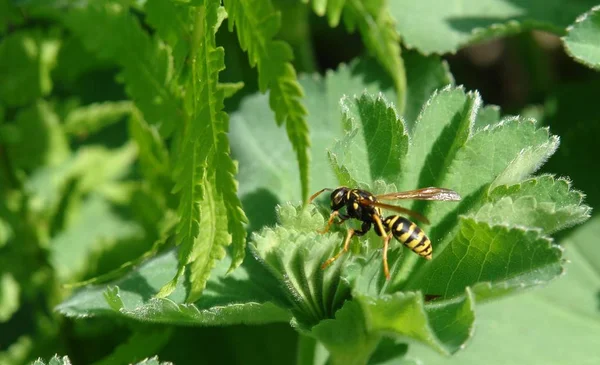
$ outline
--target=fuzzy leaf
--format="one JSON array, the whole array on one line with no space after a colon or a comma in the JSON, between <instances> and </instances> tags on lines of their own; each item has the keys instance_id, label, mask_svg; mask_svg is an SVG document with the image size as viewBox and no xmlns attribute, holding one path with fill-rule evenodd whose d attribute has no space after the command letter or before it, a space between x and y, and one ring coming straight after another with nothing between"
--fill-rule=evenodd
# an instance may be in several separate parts
<instances>
[{"instance_id":1,"label":"fuzzy leaf","mask_svg":"<svg viewBox=\"0 0 600 365\"><path fill-rule=\"evenodd\" d=\"M408 162L405 181L403 185L406 190L429 186L440 186L438 182L440 177L444 175L460 147L462 147L471 134L472 124L481 103L478 93L466 93L460 88L446 88L431 97L413 127L413 137L408 150L412 158ZM453 188L450 184L447 188Z\"/></svg>"},{"instance_id":2,"label":"fuzzy leaf","mask_svg":"<svg viewBox=\"0 0 600 365\"><path fill-rule=\"evenodd\" d=\"M236 27L238 39L242 49L248 52L250 66L258 66L259 82L259 88L263 93L270 89L269 104L275 113L275 119L278 125L285 123L287 135L294 149L300 170L301 195L304 200L308 197L309 185L309 166L310 158L309 149L310 145L308 125L306 119L307 110L301 102L304 93L296 78L296 73L290 62L293 57L292 50L285 42L271 39L277 34L280 27L280 16L273 7L270 1L258 0L241 2L237 1L225 0L224 5L229 15L229 31Z\"/></svg>"},{"instance_id":3,"label":"fuzzy leaf","mask_svg":"<svg viewBox=\"0 0 600 365\"><path fill-rule=\"evenodd\" d=\"M173 363L171 362L165 362L159 361L158 356L153 356L155 357L145 359L135 364L136 365L173 365Z\"/></svg>"},{"instance_id":4,"label":"fuzzy leaf","mask_svg":"<svg viewBox=\"0 0 600 365\"><path fill-rule=\"evenodd\" d=\"M592 68L600 69L600 47L597 41L600 37L600 6L596 6L578 18L575 23L570 26L567 30L567 34L563 39L567 52L578 61Z\"/></svg>"},{"instance_id":5,"label":"fuzzy leaf","mask_svg":"<svg viewBox=\"0 0 600 365\"><path fill-rule=\"evenodd\" d=\"M71 365L71 363L68 357L67 356L59 357L58 355L54 355L47 363L43 359L39 358L32 363L34 365Z\"/></svg>"},{"instance_id":6,"label":"fuzzy leaf","mask_svg":"<svg viewBox=\"0 0 600 365\"><path fill-rule=\"evenodd\" d=\"M334 145L333 151L339 164L346 167L351 175L363 182L372 182L379 179L396 182L405 170L405 159L408 147L408 138L403 121L397 116L393 107L386 102L382 95L375 99L364 94L359 98L343 98L341 104L344 116L351 129L347 136Z\"/></svg>"},{"instance_id":7,"label":"fuzzy leaf","mask_svg":"<svg viewBox=\"0 0 600 365\"><path fill-rule=\"evenodd\" d=\"M52 34L45 35L39 30L31 31L16 31L4 37L0 43L0 90L0 100L7 106L19 106L27 104L40 97L48 95L52 89L52 81L50 74L55 65L58 52L60 48L60 42L57 36Z\"/></svg>"},{"instance_id":8,"label":"fuzzy leaf","mask_svg":"<svg viewBox=\"0 0 600 365\"><path fill-rule=\"evenodd\" d=\"M433 0L419 1L399 0L390 2L390 12L396 20L396 25L405 45L409 48L415 48L426 54L435 53L455 53L458 49L475 42L534 29L549 31L562 36L566 27L574 21L577 16L598 3L593 0L571 1L553 0L549 1L543 0L528 1L524 0L451 0L447 1Z\"/></svg>"},{"instance_id":9,"label":"fuzzy leaf","mask_svg":"<svg viewBox=\"0 0 600 365\"><path fill-rule=\"evenodd\" d=\"M558 230L563 229L582 222L588 219L590 215L590 208L582 204L583 194L577 191L571 190L569 181L564 179L556 179L549 175L539 176L511 186L500 186L491 191L487 199L490 201L477 210L475 218L480 221L484 220L494 225L502 224L517 225L534 228L538 227L543 229L545 233L552 233Z\"/></svg>"},{"instance_id":10,"label":"fuzzy leaf","mask_svg":"<svg viewBox=\"0 0 600 365\"><path fill-rule=\"evenodd\" d=\"M595 350L600 334L600 323L598 319L598 290L600 286L599 264L600 254L597 238L600 233L600 219L594 218L583 225L561 242L565 247L565 256L570 262L566 267L566 274L557 279L544 288L540 288L525 294L507 298L497 302L491 302L477 308L477 334L465 349L451 358L440 356L420 346L410 347L407 357L419 359L421 363L434 364L469 365L481 364L481 359L486 358L486 364L495 365L518 363L560 365L573 362L591 365L600 362L600 354Z\"/></svg>"},{"instance_id":11,"label":"fuzzy leaf","mask_svg":"<svg viewBox=\"0 0 600 365\"><path fill-rule=\"evenodd\" d=\"M320 268L321 263L325 261L339 244L340 237L336 235L326 236L317 234L316 230L324 225L323 218L312 207L307 210L301 210L289 204L279 207L278 211L279 221L283 224L272 229L265 229L259 233L254 235L252 245L255 252L255 256L265 267L269 269L278 280L288 299L290 308L296 319L302 325L313 325L323 318L331 318L334 312L349 295L349 288L338 280L340 266L337 262L330 270L324 272Z\"/></svg>"},{"instance_id":12,"label":"fuzzy leaf","mask_svg":"<svg viewBox=\"0 0 600 365\"><path fill-rule=\"evenodd\" d=\"M462 294L465 288L480 283L490 282L495 286L502 286L502 292L525 288L556 277L562 272L560 248L536 231L500 226L493 226L467 218L462 218L459 223L459 232L437 257L428 265L424 265L421 270L410 278L406 285L408 289L421 290L425 293L440 295L445 298ZM479 294L475 288L475 294Z\"/></svg>"},{"instance_id":13,"label":"fuzzy leaf","mask_svg":"<svg viewBox=\"0 0 600 365\"><path fill-rule=\"evenodd\" d=\"M90 317L112 314L149 322L195 325L204 325L256 324L275 322L284 322L289 320L289 313L281 307L286 303L286 299L271 276L258 265L252 258L248 257L241 266L230 274L226 274L231 262L229 258L219 261L207 283L201 299L192 304L185 303L188 293L183 280L179 280L173 293L167 298L152 298L155 293L176 274L178 262L176 253L172 251L156 257L120 279L108 285L92 286L82 289L55 309L68 317Z\"/></svg>"}]
</instances>

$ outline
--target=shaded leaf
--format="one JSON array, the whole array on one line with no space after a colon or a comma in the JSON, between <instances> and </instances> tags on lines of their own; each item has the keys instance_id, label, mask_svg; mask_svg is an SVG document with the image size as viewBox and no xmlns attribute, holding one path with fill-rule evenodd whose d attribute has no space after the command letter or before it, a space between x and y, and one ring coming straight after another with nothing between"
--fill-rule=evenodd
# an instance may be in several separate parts
<instances>
[{"instance_id":1,"label":"shaded leaf","mask_svg":"<svg viewBox=\"0 0 600 365\"><path fill-rule=\"evenodd\" d=\"M7 153L15 167L29 171L42 166L55 166L66 160L70 153L67 139L61 126L60 121L50 104L40 99L30 107L21 109L15 119L15 141L7 145Z\"/></svg>"},{"instance_id":2,"label":"shaded leaf","mask_svg":"<svg viewBox=\"0 0 600 365\"><path fill-rule=\"evenodd\" d=\"M566 27L574 21L577 16L598 3L592 0L586 0L574 2L566 2L559 0L546 1L504 0L452 0L448 1L430 0L415 2L407 0L390 2L390 11L396 20L396 25L405 45L409 48L415 48L426 54L435 53L455 53L458 49L475 42L487 40L495 37L509 35L532 29L549 31L562 36ZM552 9L559 11L548 11Z\"/></svg>"},{"instance_id":3,"label":"shaded leaf","mask_svg":"<svg viewBox=\"0 0 600 365\"><path fill-rule=\"evenodd\" d=\"M3 38L0 44L0 80L0 101L9 106L21 106L34 101L37 98L48 95L52 89L52 81L50 74L55 65L60 46L60 41L56 34L45 34L40 30L14 32Z\"/></svg>"},{"instance_id":4,"label":"shaded leaf","mask_svg":"<svg viewBox=\"0 0 600 365\"><path fill-rule=\"evenodd\" d=\"M84 45L101 58L116 61L122 68L121 75L125 83L126 90L149 123L160 128L161 135L168 137L173 130L175 121L180 119L181 113L179 102L180 95L174 85L172 59L169 49L162 44L156 39L152 39L142 28L134 16L130 13L128 8L116 3L108 4L95 4L66 11L64 20L66 24L81 40ZM111 32L98 32L98 29L111 29ZM116 38L112 36L117 33L123 36Z\"/></svg>"},{"instance_id":5,"label":"shaded leaf","mask_svg":"<svg viewBox=\"0 0 600 365\"><path fill-rule=\"evenodd\" d=\"M249 256L242 265L230 274L226 275L230 262L229 257L218 263L207 283L201 299L192 304L184 304L187 293L183 280L179 280L173 293L167 298L153 298L154 294L177 273L177 254L172 251L158 256L109 286L105 285L83 288L56 308L60 313L72 317L87 317L105 315L117 315L149 322L196 325L224 325L240 323L253 324L289 321L289 313L280 307L285 301L272 277L267 273Z\"/></svg>"},{"instance_id":6,"label":"shaded leaf","mask_svg":"<svg viewBox=\"0 0 600 365\"><path fill-rule=\"evenodd\" d=\"M92 195L83 202L77 217L63 230L59 232L51 239L50 261L53 266L60 281L72 280L85 271L88 266L87 257L103 247L114 245L118 241L143 238L143 228L131 220L127 220L115 211L115 207L98 195Z\"/></svg>"},{"instance_id":7,"label":"shaded leaf","mask_svg":"<svg viewBox=\"0 0 600 365\"><path fill-rule=\"evenodd\" d=\"M169 328L148 328L143 331L134 332L126 341L122 343L109 355L94 363L94 365L107 365L123 363L130 363L154 354L163 348L171 336L173 330ZM158 362L158 357L152 359L145 359L135 364L153 364L157 365L169 363Z\"/></svg>"}]
</instances>

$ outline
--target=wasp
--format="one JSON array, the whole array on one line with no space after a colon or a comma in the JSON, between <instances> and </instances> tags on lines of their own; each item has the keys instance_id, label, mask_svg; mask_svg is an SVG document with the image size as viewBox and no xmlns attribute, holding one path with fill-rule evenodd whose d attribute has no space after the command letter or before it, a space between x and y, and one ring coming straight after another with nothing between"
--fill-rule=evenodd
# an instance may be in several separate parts
<instances>
[{"instance_id":1,"label":"wasp","mask_svg":"<svg viewBox=\"0 0 600 365\"><path fill-rule=\"evenodd\" d=\"M341 251L323 263L321 268L325 269L343 254L348 251L351 240L354 236L361 236L367 233L373 226L377 235L383 237L383 264L386 280L390 279L387 257L387 253L389 242L393 237L414 252L428 260L432 259L432 243L422 229L408 219L398 215L391 215L383 218L382 209L388 210L410 216L428 225L428 219L422 215L414 211L398 206L383 203L379 200L418 200L441 201L459 201L462 197L456 192L449 189L431 187L408 191L376 195L361 189L353 189L346 187L339 187L335 189L325 188L310 196L309 203L325 191L332 191L330 196L332 212L324 229L318 232L325 233L330 229L332 224L340 224L349 219L353 218L362 222L361 228L357 230L350 227L348 231ZM347 208L345 214L339 212L343 207ZM335 221L338 216L340 221Z\"/></svg>"}]
</instances>

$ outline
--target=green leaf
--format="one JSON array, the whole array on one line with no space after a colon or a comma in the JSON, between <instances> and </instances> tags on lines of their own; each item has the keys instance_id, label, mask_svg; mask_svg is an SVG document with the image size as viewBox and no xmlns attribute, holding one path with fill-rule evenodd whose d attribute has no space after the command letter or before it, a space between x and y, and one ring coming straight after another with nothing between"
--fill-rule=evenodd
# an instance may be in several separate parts
<instances>
[{"instance_id":1,"label":"green leaf","mask_svg":"<svg viewBox=\"0 0 600 365\"><path fill-rule=\"evenodd\" d=\"M311 335L320 340L330 352L332 360L331 364L365 364L382 336L379 334L368 333L360 306L355 301L348 301L336 314L334 319L327 319L322 321L311 329Z\"/></svg>"},{"instance_id":2,"label":"green leaf","mask_svg":"<svg viewBox=\"0 0 600 365\"><path fill-rule=\"evenodd\" d=\"M92 134L109 125L117 122L121 120L132 112L133 104L128 101L122 101L120 102L110 102L96 103L77 108L69 112L65 120L64 125L65 133L73 135L86 136Z\"/></svg>"},{"instance_id":3,"label":"green leaf","mask_svg":"<svg viewBox=\"0 0 600 365\"><path fill-rule=\"evenodd\" d=\"M406 289L421 290L425 293L439 295L445 298L462 294L465 288L480 283L490 282L495 286L502 286L502 292L522 289L556 277L562 272L560 247L552 244L550 239L542 236L539 231L505 226L494 226L468 218L461 218L459 224L459 232L436 258L428 265L424 265L419 272L411 277L406 284ZM476 286L475 295L479 294ZM483 298L490 294L485 293Z\"/></svg>"},{"instance_id":4,"label":"green leaf","mask_svg":"<svg viewBox=\"0 0 600 365\"><path fill-rule=\"evenodd\" d=\"M158 356L153 356L155 357L145 359L141 361L136 363L135 365L173 365L173 363L169 362L163 362L159 361Z\"/></svg>"},{"instance_id":5,"label":"green leaf","mask_svg":"<svg viewBox=\"0 0 600 365\"><path fill-rule=\"evenodd\" d=\"M343 139L339 141L333 149L334 156L341 166L346 166L350 175L363 182L373 182L379 179L395 182L402 174L405 169L405 160L408 147L408 138L403 121L397 115L393 107L380 94L376 99L364 94L359 98L342 98L341 105L344 116L352 131Z\"/></svg>"},{"instance_id":6,"label":"green leaf","mask_svg":"<svg viewBox=\"0 0 600 365\"><path fill-rule=\"evenodd\" d=\"M527 177L538 169L541 164L554 152L558 144L558 137L550 136L547 129L538 129L532 121L526 121L515 118L507 118L500 123L492 127L485 128L473 134L471 138L459 149L443 174L435 179L432 185L456 189L461 194L463 202L456 211L462 214L473 208L476 204L485 194L486 187L490 184L494 186L505 184L514 184ZM443 203L416 202L413 208L424 209L433 225L457 207L453 204Z\"/></svg>"},{"instance_id":7,"label":"green leaf","mask_svg":"<svg viewBox=\"0 0 600 365\"><path fill-rule=\"evenodd\" d=\"M219 261L207 283L201 298L193 304L184 303L188 295L184 280L179 280L173 293L167 298L153 298L154 294L176 274L178 265L177 254L172 251L153 258L122 278L108 285L90 286L79 291L56 308L61 313L70 317L91 317L111 314L148 322L195 325L202 326L212 325L255 324L277 322L285 322L289 320L289 313L282 308L286 300L274 280L252 257L248 257L241 266L231 273L227 274L231 261L229 257Z\"/></svg>"},{"instance_id":8,"label":"green leaf","mask_svg":"<svg viewBox=\"0 0 600 365\"><path fill-rule=\"evenodd\" d=\"M598 3L592 0L585 0L574 2L566 2L559 0L544 1L540 0L530 1L495 0L451 0L447 1L429 0L416 2L408 0L390 1L390 12L396 20L396 25L405 45L409 48L415 48L426 54L435 53L455 53L459 49L469 44L532 29L537 29L563 35L566 27L574 21L577 16ZM549 9L560 9L560 11L549 11Z\"/></svg>"},{"instance_id":9,"label":"green leaf","mask_svg":"<svg viewBox=\"0 0 600 365\"><path fill-rule=\"evenodd\" d=\"M499 107L494 105L488 105L481 108L478 113L475 121L473 125L473 130L478 131L487 127L491 127L497 124L501 121L501 112Z\"/></svg>"},{"instance_id":10,"label":"green leaf","mask_svg":"<svg viewBox=\"0 0 600 365\"><path fill-rule=\"evenodd\" d=\"M25 189L31 196L31 210L38 212L54 212L68 187L73 181L77 181L77 190L82 193L88 193L93 191L100 192L125 176L130 170L135 158L135 148L131 145L126 145L121 148L113 150L109 150L98 146L92 146L79 149L76 154L60 164L55 166L49 166L37 170L25 184Z\"/></svg>"},{"instance_id":11,"label":"green leaf","mask_svg":"<svg viewBox=\"0 0 600 365\"><path fill-rule=\"evenodd\" d=\"M20 336L16 341L5 348L0 354L0 362L8 364L21 364L31 360L31 353L34 346L32 339L28 336Z\"/></svg>"},{"instance_id":12,"label":"green leaf","mask_svg":"<svg viewBox=\"0 0 600 365\"><path fill-rule=\"evenodd\" d=\"M140 166L144 176L152 183L159 187L164 194L168 193L171 186L171 163L169 159L169 153L163 140L161 139L157 129L147 123L137 109L134 109L130 116L128 126L131 137L135 142L137 146Z\"/></svg>"},{"instance_id":13,"label":"green leaf","mask_svg":"<svg viewBox=\"0 0 600 365\"><path fill-rule=\"evenodd\" d=\"M563 179L557 179L548 175L539 176L511 186L500 186L491 191L488 197L489 202L482 206L473 217L480 221L487 221L494 225L504 224L528 227L538 227L543 229L545 233L552 233L559 230L564 229L587 220L590 215L590 207L583 205L583 194L571 189L569 180Z\"/></svg>"},{"instance_id":14,"label":"green leaf","mask_svg":"<svg viewBox=\"0 0 600 365\"><path fill-rule=\"evenodd\" d=\"M244 82L237 82L233 83L220 83L218 84L218 88L223 90L225 99L230 98L235 95L238 91L242 90L244 86Z\"/></svg>"},{"instance_id":15,"label":"green leaf","mask_svg":"<svg viewBox=\"0 0 600 365\"><path fill-rule=\"evenodd\" d=\"M252 244L255 256L278 280L288 299L290 309L299 323L304 326L315 325L321 318L332 318L334 313L349 296L349 287L342 282L338 282L341 267L338 262L332 266L331 270L324 271L319 267L330 256L332 251L339 245L341 237L337 235L318 235L315 230L323 227L324 223L323 217L315 211L314 207L304 210L288 204L278 208L278 219L283 225L272 228L266 228L253 236Z\"/></svg>"},{"instance_id":16,"label":"green leaf","mask_svg":"<svg viewBox=\"0 0 600 365\"><path fill-rule=\"evenodd\" d=\"M477 307L477 335L465 349L451 358L442 357L420 346L411 347L407 356L419 359L422 363L433 364L458 364L462 365L481 364L481 359L486 358L486 364L494 365L518 363L557 365L569 363L592 364L600 362L600 355L594 350L600 335L600 323L598 319L598 288L600 288L599 263L600 253L596 239L600 233L600 219L593 218L561 242L566 247L565 254L569 261L565 275L557 279L544 288Z\"/></svg>"},{"instance_id":17,"label":"green leaf","mask_svg":"<svg viewBox=\"0 0 600 365\"><path fill-rule=\"evenodd\" d=\"M0 34L4 34L8 27L19 25L23 22L23 17L18 8L9 0L0 0Z\"/></svg>"},{"instance_id":18,"label":"green leaf","mask_svg":"<svg viewBox=\"0 0 600 365\"><path fill-rule=\"evenodd\" d=\"M58 355L54 355L47 363L43 359L39 358L32 363L34 365L71 365L71 363L68 357L67 356L59 357Z\"/></svg>"},{"instance_id":19,"label":"green leaf","mask_svg":"<svg viewBox=\"0 0 600 365\"><path fill-rule=\"evenodd\" d=\"M190 124L177 131L183 135L183 147L179 154L182 158L175 163L173 176L176 183L173 192L180 192L180 201L178 212L181 217L177 230L177 244L181 245L179 270L173 280L162 288L157 296L166 297L173 291L179 276L183 274L184 267L190 263L192 284L188 299L193 302L199 298L216 260L222 259L225 254L224 247L233 242L234 258L231 269L239 266L244 256L246 235L244 225L247 221L237 196L236 167L231 158L227 134L228 126L228 117L223 111L224 91L218 88L218 74L224 67L224 52L222 47L216 47L215 34L220 22L219 14L222 10L217 2L211 1L205 6L199 8L196 20L193 76L188 86L194 93L190 106Z\"/></svg>"},{"instance_id":20,"label":"green leaf","mask_svg":"<svg viewBox=\"0 0 600 365\"><path fill-rule=\"evenodd\" d=\"M407 78L399 44L400 38L396 30L394 18L390 16L389 10L386 1L333 0L313 0L313 10L320 16L327 15L330 27L336 27L343 12L343 20L349 30L353 31L357 27L368 51L378 60L381 65L392 78L397 95L397 108L400 114L404 112L406 100Z\"/></svg>"},{"instance_id":21,"label":"green leaf","mask_svg":"<svg viewBox=\"0 0 600 365\"><path fill-rule=\"evenodd\" d=\"M92 195L83 202L76 219L69 223L67 227L54 236L51 241L50 260L60 281L64 282L75 278L85 272L88 266L87 259L94 251L100 250L100 248L113 245L120 241L143 238L143 231L141 226L132 220L127 220L115 211L115 207L98 195Z\"/></svg>"},{"instance_id":22,"label":"green leaf","mask_svg":"<svg viewBox=\"0 0 600 365\"><path fill-rule=\"evenodd\" d=\"M240 164L239 181L244 181L240 186L240 195L246 199L262 189L267 189L280 202L300 200L297 169L286 162L294 158L293 149L280 143L285 137L282 131L274 126L273 119L266 107L266 98L256 94L243 100L239 112L232 114L230 138L233 151ZM335 72L329 71L323 79L318 76L301 78L301 83L307 94L308 121L319 132L311 131L311 190L315 191L325 187L334 187L339 183L334 173L331 172L329 158L326 150L333 147L337 139L342 138L344 129L338 121L341 114L340 100L343 95L361 94L365 91L372 93L383 91L387 100L395 100L391 82L374 61L372 59L356 61L349 65L342 65ZM428 96L427 91L446 85L449 76L443 72L444 68L438 57L426 58L410 51L406 62L413 68L408 69L408 75L415 75L408 79L407 115L417 113ZM427 76L427 82L421 84L421 78L416 76L417 71ZM275 203L261 210L274 210ZM251 221L258 219L251 216ZM266 202L266 198L259 201Z\"/></svg>"},{"instance_id":23,"label":"green leaf","mask_svg":"<svg viewBox=\"0 0 600 365\"><path fill-rule=\"evenodd\" d=\"M31 171L37 167L48 166L57 166L67 159L70 153L67 139L61 126L60 121L50 104L42 100L38 100L35 104L27 108L20 109L15 119L15 127L16 141L7 145L7 153L12 163L16 168Z\"/></svg>"},{"instance_id":24,"label":"green leaf","mask_svg":"<svg viewBox=\"0 0 600 365\"><path fill-rule=\"evenodd\" d=\"M409 149L409 153L412 157L408 162L404 186L406 190L429 186L440 186L438 182L442 179L450 164L454 159L458 151L470 136L474 119L481 103L478 93L466 93L460 88L448 88L432 95L419 116L413 128L413 135ZM446 187L452 188L452 184Z\"/></svg>"},{"instance_id":25,"label":"green leaf","mask_svg":"<svg viewBox=\"0 0 600 365\"><path fill-rule=\"evenodd\" d=\"M309 166L310 158L309 149L310 145L308 125L306 120L307 110L301 102L304 93L296 78L296 73L290 62L293 57L291 49L286 43L272 39L280 28L280 16L273 7L270 1L263 0L242 2L226 0L224 4L229 16L229 31L236 27L238 39L242 49L248 52L250 66L258 66L259 82L259 88L263 93L270 89L269 104L275 113L275 119L278 125L286 124L286 132L295 152L300 172L301 194L303 201L308 197L309 187Z\"/></svg>"},{"instance_id":26,"label":"green leaf","mask_svg":"<svg viewBox=\"0 0 600 365\"><path fill-rule=\"evenodd\" d=\"M456 352L472 336L474 317L474 301L471 294L454 302L427 306L424 305L422 296L409 292L398 292L393 294L374 298L358 295L356 297L363 309L368 330L372 332L391 334L401 337L408 337L427 344L441 353L450 354Z\"/></svg>"},{"instance_id":27,"label":"green leaf","mask_svg":"<svg viewBox=\"0 0 600 365\"><path fill-rule=\"evenodd\" d=\"M145 2L144 7L147 22L155 28L161 39L169 45L172 50L174 69L176 74L181 75L185 70L185 60L189 55L192 45L194 26L194 8L186 4L169 1L149 0Z\"/></svg>"},{"instance_id":28,"label":"green leaf","mask_svg":"<svg viewBox=\"0 0 600 365\"><path fill-rule=\"evenodd\" d=\"M126 342L122 342L110 355L94 363L96 365L107 365L123 363L131 363L152 355L156 353L163 348L172 335L173 330L170 328L146 328L142 331L136 331L128 338ZM155 356L154 360L150 359L143 360L137 364L154 364L159 365L158 359Z\"/></svg>"},{"instance_id":29,"label":"green leaf","mask_svg":"<svg viewBox=\"0 0 600 365\"><path fill-rule=\"evenodd\" d=\"M436 56L423 56L419 52L406 50L403 54L404 63L407 74L406 106L403 115L408 130L412 132L415 123L424 104L436 89L440 89L445 86L454 84L454 80L445 61ZM481 117L481 110L478 116Z\"/></svg>"},{"instance_id":30,"label":"green leaf","mask_svg":"<svg viewBox=\"0 0 600 365\"><path fill-rule=\"evenodd\" d=\"M0 277L0 323L8 321L19 308L20 302L20 288L19 284L9 272L3 272Z\"/></svg>"},{"instance_id":31,"label":"green leaf","mask_svg":"<svg viewBox=\"0 0 600 365\"><path fill-rule=\"evenodd\" d=\"M578 18L575 23L570 26L567 30L567 35L562 39L565 45L566 51L579 62L586 65L591 68L600 69L600 48L596 40L600 37L600 7L596 6Z\"/></svg>"},{"instance_id":32,"label":"green leaf","mask_svg":"<svg viewBox=\"0 0 600 365\"><path fill-rule=\"evenodd\" d=\"M0 80L0 101L9 106L21 106L32 102L37 98L48 95L52 89L52 82L50 74L55 65L60 46L60 42L56 34L44 34L41 30L16 31L3 38L0 44Z\"/></svg>"},{"instance_id":33,"label":"green leaf","mask_svg":"<svg viewBox=\"0 0 600 365\"><path fill-rule=\"evenodd\" d=\"M168 137L174 129L175 121L181 119L180 95L174 81L172 58L170 50L156 39L152 39L142 28L129 9L120 4L114 3L94 4L84 7L74 8L64 14L64 20L66 24L81 40L88 49L102 58L117 62L122 68L121 76L125 83L126 90L149 123L159 127L162 136ZM111 32L98 32L98 29L111 29ZM118 33L121 37L113 37Z\"/></svg>"}]
</instances>

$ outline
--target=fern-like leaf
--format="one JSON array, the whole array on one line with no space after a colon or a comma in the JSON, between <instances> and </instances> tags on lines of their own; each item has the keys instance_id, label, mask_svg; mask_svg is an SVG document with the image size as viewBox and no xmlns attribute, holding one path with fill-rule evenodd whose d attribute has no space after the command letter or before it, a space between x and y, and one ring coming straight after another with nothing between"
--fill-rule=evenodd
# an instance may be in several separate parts
<instances>
[{"instance_id":1,"label":"fern-like leaf","mask_svg":"<svg viewBox=\"0 0 600 365\"><path fill-rule=\"evenodd\" d=\"M290 62L293 57L291 48L285 42L272 40L280 28L280 16L275 10L270 1L264 0L250 0L246 1L230 0L225 0L224 4L229 16L229 28L231 32L235 25L241 48L248 52L250 64L258 67L259 81L259 88L263 93L270 89L269 101L271 108L275 112L276 120L279 125L286 123L286 131L295 151L300 170L302 199L306 199L308 195L309 173L309 133L306 118L307 112L301 101L303 94L302 89L296 78L296 73Z\"/></svg>"},{"instance_id":2,"label":"fern-like leaf","mask_svg":"<svg viewBox=\"0 0 600 365\"><path fill-rule=\"evenodd\" d=\"M247 221L237 195L237 184L234 178L236 169L229 150L229 142L226 135L228 128L228 115L223 112L225 92L218 84L218 74L224 67L224 49L216 46L215 33L224 16L224 12L218 1L208 0L198 8L195 20L191 52L192 75L187 86L189 113L189 124L183 125L179 132L183 141L175 167L174 177L176 184L174 191L180 193L180 202L179 207L180 221L177 228L177 243L181 245L178 272L174 279L161 290L158 296L166 296L173 291L178 279L187 264L194 263L190 266L192 286L187 300L197 300L217 260L225 255L224 247L234 242L234 257L232 268L238 267L244 257L245 245L245 232L244 225ZM232 240L227 232L231 232Z\"/></svg>"},{"instance_id":3,"label":"fern-like leaf","mask_svg":"<svg viewBox=\"0 0 600 365\"><path fill-rule=\"evenodd\" d=\"M175 121L181 118L179 94L174 84L172 58L169 49L157 40L149 37L127 7L114 3L95 4L65 12L64 22L80 38L87 48L104 59L115 61L122 67L122 77L126 86L126 90L149 123L160 127L161 135L167 137L171 134ZM97 31L100 29L110 29L110 31Z\"/></svg>"},{"instance_id":4,"label":"fern-like leaf","mask_svg":"<svg viewBox=\"0 0 600 365\"><path fill-rule=\"evenodd\" d=\"M329 26L334 27L338 25L341 17L349 31L353 31L358 28L364 43L370 53L374 55L392 78L398 95L397 104L397 109L402 115L406 99L406 78L404 64L401 54L400 43L400 38L396 28L394 20L390 14L386 1L376 0L312 0L313 9L318 16L327 15Z\"/></svg>"}]
</instances>

